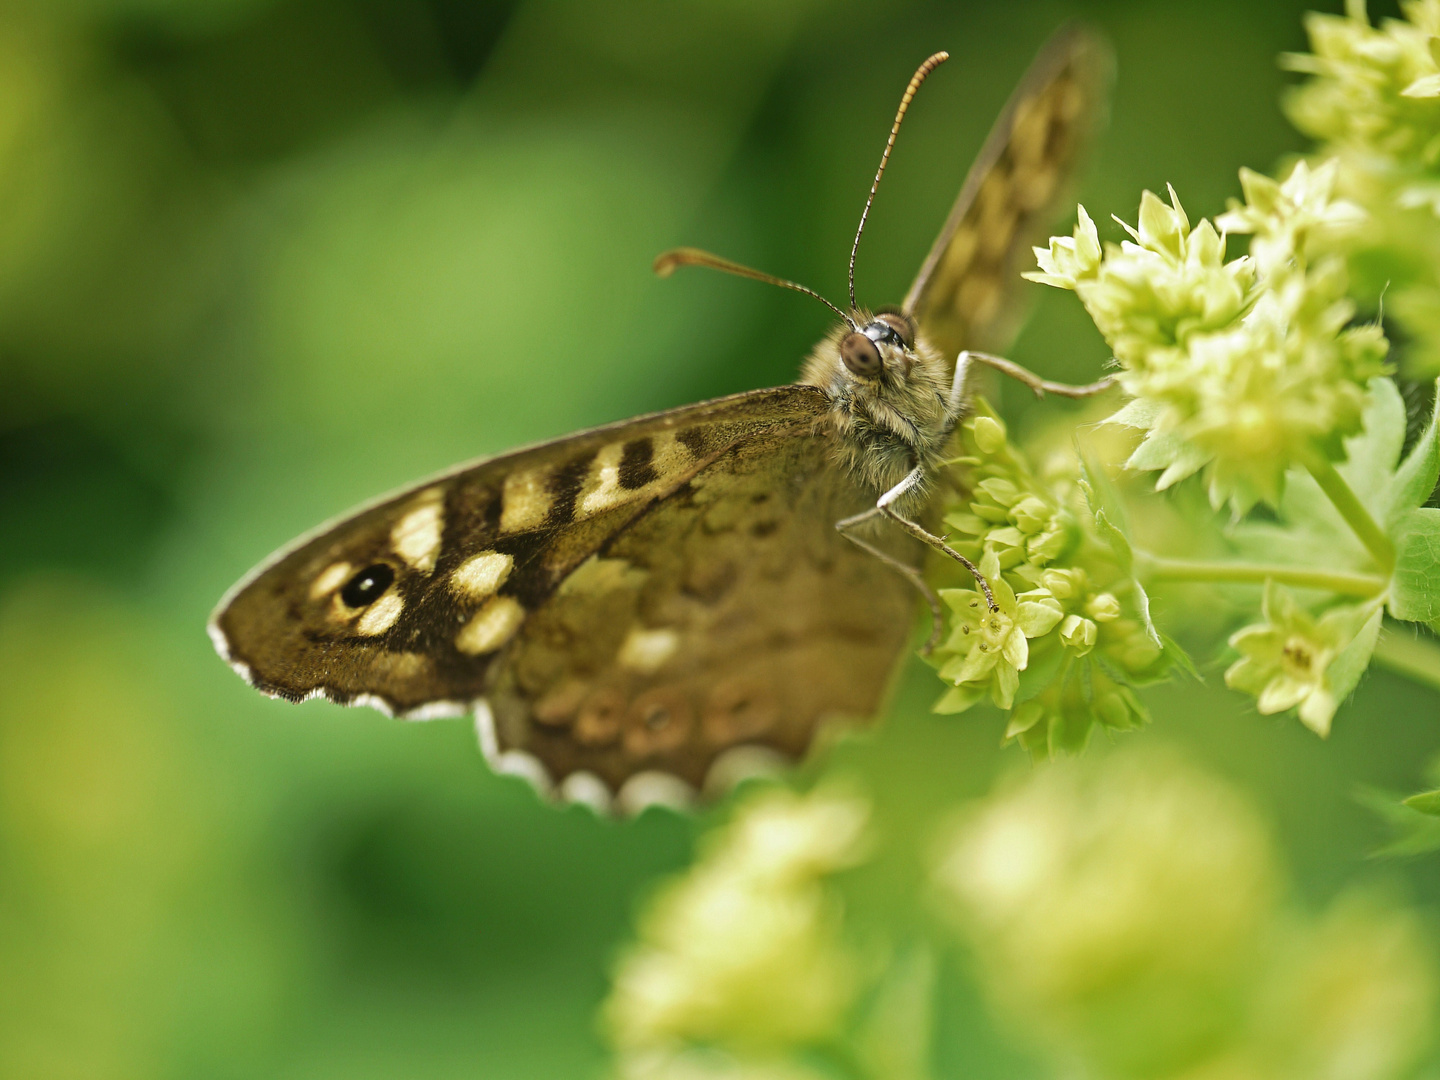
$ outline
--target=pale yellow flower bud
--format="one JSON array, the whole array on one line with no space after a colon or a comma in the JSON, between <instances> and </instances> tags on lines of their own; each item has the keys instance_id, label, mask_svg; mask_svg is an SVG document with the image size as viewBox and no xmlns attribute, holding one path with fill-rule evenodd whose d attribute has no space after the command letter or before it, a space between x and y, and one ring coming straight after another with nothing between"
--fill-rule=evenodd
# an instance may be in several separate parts
<instances>
[{"instance_id":1,"label":"pale yellow flower bud","mask_svg":"<svg viewBox=\"0 0 1440 1080\"><path fill-rule=\"evenodd\" d=\"M996 454L1004 448L1006 441L1006 431L1001 421L994 417L981 415L972 422L972 431L976 445L987 454Z\"/></svg>"},{"instance_id":2,"label":"pale yellow flower bud","mask_svg":"<svg viewBox=\"0 0 1440 1080\"><path fill-rule=\"evenodd\" d=\"M1085 609L1087 615L1098 622L1109 622L1119 618L1121 611L1120 601L1111 593L1100 593L1093 596L1086 602Z\"/></svg>"},{"instance_id":3,"label":"pale yellow flower bud","mask_svg":"<svg viewBox=\"0 0 1440 1080\"><path fill-rule=\"evenodd\" d=\"M1082 655L1088 653L1095 645L1098 635L1098 629L1095 623L1087 618L1072 614L1066 617L1060 628L1061 639L1066 646Z\"/></svg>"}]
</instances>

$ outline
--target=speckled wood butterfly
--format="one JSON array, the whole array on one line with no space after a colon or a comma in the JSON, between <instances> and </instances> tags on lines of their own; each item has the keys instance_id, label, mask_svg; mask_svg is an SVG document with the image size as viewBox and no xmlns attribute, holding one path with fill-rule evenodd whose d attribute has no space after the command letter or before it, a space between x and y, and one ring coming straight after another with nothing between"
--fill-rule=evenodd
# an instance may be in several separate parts
<instances>
[{"instance_id":1,"label":"speckled wood butterfly","mask_svg":"<svg viewBox=\"0 0 1440 1080\"><path fill-rule=\"evenodd\" d=\"M849 309L831 306L841 320L810 354L798 383L671 409L457 467L320 527L263 563L224 597L209 625L218 652L257 690L295 701L319 696L415 719L473 713L490 764L574 801L627 810L716 789L768 759L799 757L827 721L874 717L913 629L916 590L935 603L917 569L928 545L959 559L930 529L929 503L943 449L965 406L973 361L998 359L967 352L1003 344L1016 318L1014 259L1049 221L1103 103L1108 54L1090 34L1070 27L1048 43L1000 116L903 304L871 314L854 303L852 246ZM819 295L695 249L678 249L657 259L657 271L702 264ZM906 90L869 197L873 198L907 105L943 52L922 64Z\"/></svg>"}]
</instances>

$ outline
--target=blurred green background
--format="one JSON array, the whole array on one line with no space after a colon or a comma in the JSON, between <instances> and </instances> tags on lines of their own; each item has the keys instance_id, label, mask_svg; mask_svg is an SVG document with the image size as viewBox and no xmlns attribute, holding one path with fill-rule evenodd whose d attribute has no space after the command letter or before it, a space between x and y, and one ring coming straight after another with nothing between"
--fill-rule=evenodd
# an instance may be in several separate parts
<instances>
[{"instance_id":1,"label":"blurred green background","mask_svg":"<svg viewBox=\"0 0 1440 1080\"><path fill-rule=\"evenodd\" d=\"M541 805L521 783L489 775L465 723L406 724L321 703L295 707L256 696L215 657L202 629L212 603L248 567L291 536L359 500L463 459L629 415L789 379L827 320L822 308L790 294L710 274L653 280L650 258L676 243L703 245L839 296L849 240L900 91L917 61L940 47L953 53L913 108L861 249L857 283L862 303L900 298L991 121L1037 46L1064 19L1081 15L1109 33L1119 60L1112 123L1081 193L1094 214L1133 217L1141 188L1174 183L1192 217L1221 211L1240 164L1264 169L1304 145L1279 114L1277 53L1304 48L1300 3L1289 0L1036 0L1009 4L892 0L515 0L6 0L0 4L0 1074L19 1077L587 1077L605 1069L592 1016L646 883L687 861L697 824L662 812L622 826ZM1251 792L1276 828L1305 902L1319 906L1349 882L1375 878L1422 907L1440 902L1440 860L1374 863L1385 830L1354 798L1358 785L1415 791L1440 743L1440 696L1376 670L1323 744L1289 718L1258 718L1219 686L1214 654L1207 680L1148 693L1158 723L1139 738L1175 743ZM917 664L881 734L843 752L905 797L888 810L981 793L1020 756L999 749L999 714L930 717L931 683ZM1055 377L1090 378L1107 354L1074 299L1034 286L1039 304L1013 355ZM971 994L956 992L939 1024L942 1057L968 1078L1035 1075L994 1033ZM1006 408L1025 425L1022 397L1007 391Z\"/></svg>"}]
</instances>

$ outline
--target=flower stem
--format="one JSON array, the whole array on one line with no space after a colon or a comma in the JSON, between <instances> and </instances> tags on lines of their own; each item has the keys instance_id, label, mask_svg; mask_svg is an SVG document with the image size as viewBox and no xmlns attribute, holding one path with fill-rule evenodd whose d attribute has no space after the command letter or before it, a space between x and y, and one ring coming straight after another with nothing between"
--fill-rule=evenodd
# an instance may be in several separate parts
<instances>
[{"instance_id":1,"label":"flower stem","mask_svg":"<svg viewBox=\"0 0 1440 1080\"><path fill-rule=\"evenodd\" d=\"M1167 558L1136 550L1137 570L1147 579L1159 581L1206 582L1244 584L1262 584L1268 580L1295 587L1314 589L1367 598L1380 595L1387 582L1378 576L1340 571L1319 570L1296 566L1225 561L1186 560Z\"/></svg>"},{"instance_id":2,"label":"flower stem","mask_svg":"<svg viewBox=\"0 0 1440 1080\"><path fill-rule=\"evenodd\" d=\"M1440 643L1431 638L1419 636L1409 627L1402 628L1390 624L1379 638L1373 656L1374 662L1425 686L1440 690Z\"/></svg>"},{"instance_id":3,"label":"flower stem","mask_svg":"<svg viewBox=\"0 0 1440 1080\"><path fill-rule=\"evenodd\" d=\"M1395 565L1395 551L1392 543L1330 461L1319 454L1313 454L1306 462L1307 469L1341 515L1376 561L1383 573L1390 574Z\"/></svg>"}]
</instances>

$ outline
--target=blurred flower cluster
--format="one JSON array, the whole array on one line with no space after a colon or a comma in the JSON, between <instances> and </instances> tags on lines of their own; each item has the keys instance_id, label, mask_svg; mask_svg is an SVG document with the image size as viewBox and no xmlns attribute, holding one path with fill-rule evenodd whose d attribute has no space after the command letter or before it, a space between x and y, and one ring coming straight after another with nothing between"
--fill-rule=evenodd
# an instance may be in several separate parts
<instances>
[{"instance_id":1,"label":"blurred flower cluster","mask_svg":"<svg viewBox=\"0 0 1440 1080\"><path fill-rule=\"evenodd\" d=\"M842 937L843 904L826 879L864 859L868 804L857 796L828 792L802 797L783 791L767 791L741 808L727 828L713 835L690 873L666 886L650 903L640 926L639 942L620 959L605 1016L606 1026L621 1057L621 1074L630 1080L735 1076L789 1080L807 1075L787 1061L795 1049L824 1043L838 1035L861 986L861 961Z\"/></svg>"},{"instance_id":2,"label":"blurred flower cluster","mask_svg":"<svg viewBox=\"0 0 1440 1080\"><path fill-rule=\"evenodd\" d=\"M1167 755L1130 753L1099 762L1060 763L969 811L944 842L936 877L946 910L979 960L986 993L1018 1032L1041 1040L1069 1075L1112 1077L1377 1080L1407 1075L1430 1039L1437 986L1426 943L1413 914L1369 896L1344 895L1319 919L1299 913L1281 901L1283 877L1267 834L1251 808L1229 787Z\"/></svg>"},{"instance_id":3,"label":"blurred flower cluster","mask_svg":"<svg viewBox=\"0 0 1440 1080\"><path fill-rule=\"evenodd\" d=\"M1247 170L1240 174L1247 201L1213 223L1203 219L1193 228L1172 189L1168 205L1148 191L1142 197L1137 227L1124 226L1132 239L1102 247L1095 224L1082 207L1073 236L1053 238L1048 249L1036 249L1041 270L1026 276L1077 293L1119 362L1118 382L1134 399L1110 419L1147 433L1128 463L1138 470L1162 470L1156 486L1163 489L1203 469L1212 503L1243 514L1257 502L1277 503L1290 465L1338 458L1341 438L1358 430L1368 379L1384 373L1387 344L1377 325L1348 326L1354 312L1343 258L1325 252L1319 241L1358 222L1359 208L1333 197L1335 166L1312 170L1301 162L1282 184ZM1222 230L1255 234L1251 255L1226 261Z\"/></svg>"},{"instance_id":4,"label":"blurred flower cluster","mask_svg":"<svg viewBox=\"0 0 1440 1080\"><path fill-rule=\"evenodd\" d=\"M1411 340L1405 358L1407 368L1418 376L1440 374L1440 66L1437 62L1436 35L1440 33L1440 4L1433 0L1402 0L1403 19L1384 19L1378 27L1370 23L1363 0L1347 0L1345 15L1313 13L1305 19L1312 52L1284 56L1286 67L1311 77L1287 96L1286 111L1298 129L1317 140L1319 156L1338 168L1338 188L1346 197L1363 206L1370 219L1365 230L1344 238L1358 292L1383 308Z\"/></svg>"},{"instance_id":5,"label":"blurred flower cluster","mask_svg":"<svg viewBox=\"0 0 1440 1080\"><path fill-rule=\"evenodd\" d=\"M940 589L948 611L948 636L929 658L950 688L934 708L940 713L958 713L986 699L1010 713L1006 734L1036 754L1083 747L1096 724L1127 731L1149 719L1130 686L1164 677L1172 659L1145 620L1143 592L1112 549L1098 533L1088 485L1075 467L1038 478L1022 451L1011 444L1004 424L982 400L958 431L958 455L951 464L958 491L943 515L953 546L979 566L996 600L992 611L978 587Z\"/></svg>"},{"instance_id":6,"label":"blurred flower cluster","mask_svg":"<svg viewBox=\"0 0 1440 1080\"><path fill-rule=\"evenodd\" d=\"M605 1015L620 1077L633 1080L912 1080L957 1073L938 1047L934 1027L962 970L969 973L1017 1043L1054 1064L1052 1075L1170 1080L1397 1080L1408 1075L1431 1040L1437 987L1427 939L1412 911L1373 895L1347 892L1316 917L1289 902L1285 875L1266 829L1251 806L1233 789L1170 753L1153 751L1074 759L1052 765L961 809L942 804L905 828L880 832L869 800L824 790L804 796L765 790L743 799L730 823L711 835L698 863L654 897L640 919L639 941L622 957ZM890 876L914 861L936 918L918 921L903 905L861 905L866 876ZM971 959L960 966L916 963L917 950L858 949L854 942L918 937L933 956L960 949ZM884 1020L885 1053L875 1052L877 1019Z\"/></svg>"}]
</instances>

